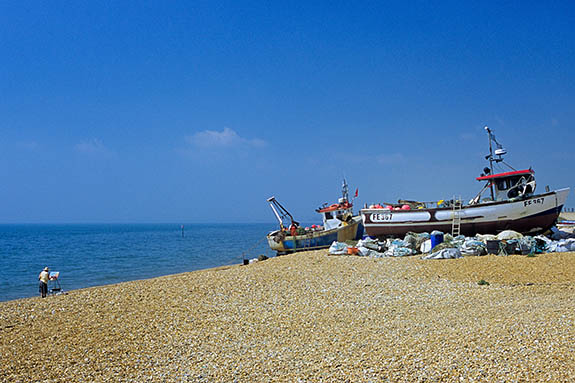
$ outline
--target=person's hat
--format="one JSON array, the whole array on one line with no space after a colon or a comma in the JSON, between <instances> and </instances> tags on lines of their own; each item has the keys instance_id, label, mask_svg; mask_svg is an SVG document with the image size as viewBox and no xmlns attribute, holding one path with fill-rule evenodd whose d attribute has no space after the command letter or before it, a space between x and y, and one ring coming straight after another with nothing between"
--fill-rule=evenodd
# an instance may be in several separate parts
<instances>
[{"instance_id":1,"label":"person's hat","mask_svg":"<svg viewBox=\"0 0 575 383\"><path fill-rule=\"evenodd\" d=\"M49 269L50 268L46 267L42 270L47 271L49 271Z\"/></svg>"}]
</instances>

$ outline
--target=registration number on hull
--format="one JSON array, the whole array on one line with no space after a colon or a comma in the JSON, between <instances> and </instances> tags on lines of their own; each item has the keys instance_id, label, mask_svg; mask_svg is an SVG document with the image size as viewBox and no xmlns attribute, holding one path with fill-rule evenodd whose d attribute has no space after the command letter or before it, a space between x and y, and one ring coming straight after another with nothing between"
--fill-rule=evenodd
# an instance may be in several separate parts
<instances>
[{"instance_id":1,"label":"registration number on hull","mask_svg":"<svg viewBox=\"0 0 575 383\"><path fill-rule=\"evenodd\" d=\"M544 198L546 197L541 197L530 200L524 201L524 207L536 204L543 204L544 202Z\"/></svg>"},{"instance_id":2,"label":"registration number on hull","mask_svg":"<svg viewBox=\"0 0 575 383\"><path fill-rule=\"evenodd\" d=\"M370 220L373 222L382 222L391 221L392 219L392 214L390 213L374 213L370 215Z\"/></svg>"}]
</instances>

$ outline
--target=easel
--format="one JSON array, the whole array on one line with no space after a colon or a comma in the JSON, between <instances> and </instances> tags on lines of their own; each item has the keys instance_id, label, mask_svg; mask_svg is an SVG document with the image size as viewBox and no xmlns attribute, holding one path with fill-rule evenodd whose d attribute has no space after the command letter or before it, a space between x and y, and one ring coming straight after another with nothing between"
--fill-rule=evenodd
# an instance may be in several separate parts
<instances>
[{"instance_id":1,"label":"easel","mask_svg":"<svg viewBox=\"0 0 575 383\"><path fill-rule=\"evenodd\" d=\"M59 274L61 274L57 271L52 271L54 272L50 272L48 284L48 294L58 295L63 293L59 280Z\"/></svg>"}]
</instances>

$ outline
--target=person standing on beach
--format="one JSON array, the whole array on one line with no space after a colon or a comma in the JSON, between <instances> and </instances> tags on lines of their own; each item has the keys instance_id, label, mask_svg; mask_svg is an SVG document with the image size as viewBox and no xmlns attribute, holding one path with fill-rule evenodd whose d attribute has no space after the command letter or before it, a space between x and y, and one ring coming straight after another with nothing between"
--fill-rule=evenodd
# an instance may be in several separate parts
<instances>
[{"instance_id":1,"label":"person standing on beach","mask_svg":"<svg viewBox=\"0 0 575 383\"><path fill-rule=\"evenodd\" d=\"M42 297L43 298L45 298L47 294L48 289L49 273L49 268L45 267L41 273L40 273L38 278L40 282L39 283L39 290Z\"/></svg>"}]
</instances>

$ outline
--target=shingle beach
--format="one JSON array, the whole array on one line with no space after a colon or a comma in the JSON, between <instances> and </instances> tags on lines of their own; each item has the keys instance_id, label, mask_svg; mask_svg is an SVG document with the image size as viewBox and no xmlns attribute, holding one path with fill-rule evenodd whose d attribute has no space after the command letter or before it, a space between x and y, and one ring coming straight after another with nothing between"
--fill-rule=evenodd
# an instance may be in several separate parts
<instances>
[{"instance_id":1,"label":"shingle beach","mask_svg":"<svg viewBox=\"0 0 575 383\"><path fill-rule=\"evenodd\" d=\"M296 382L499 381L503 382L542 381L564 382L575 381L575 253L556 253L529 257L516 255L507 257L489 256L447 260L422 260L416 257L374 259L352 256L328 256L324 250L274 258L246 266L234 266L199 271L146 280L72 291L67 295L25 299L0 303L0 382ZM481 279L490 284L479 285Z\"/></svg>"}]
</instances>

